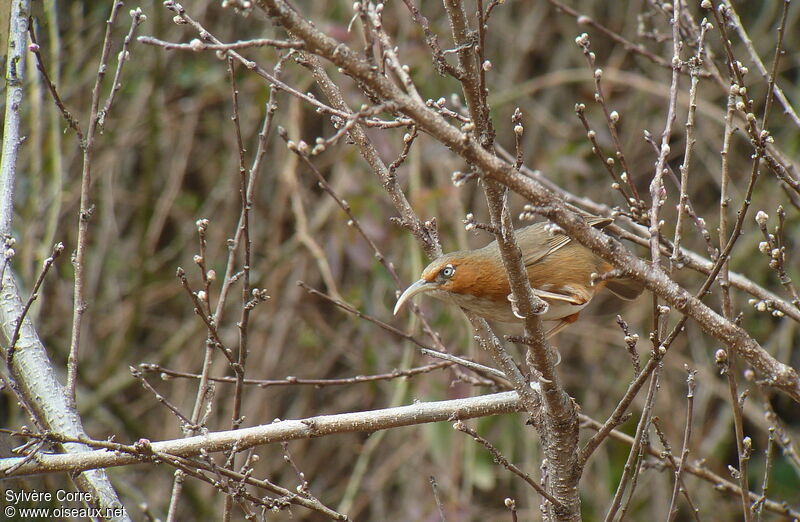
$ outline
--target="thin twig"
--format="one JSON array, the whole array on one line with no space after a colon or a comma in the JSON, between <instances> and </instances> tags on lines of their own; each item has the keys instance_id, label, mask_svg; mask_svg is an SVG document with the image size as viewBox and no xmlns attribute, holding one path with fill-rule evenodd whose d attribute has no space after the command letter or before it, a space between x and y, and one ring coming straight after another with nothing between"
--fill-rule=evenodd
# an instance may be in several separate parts
<instances>
[{"instance_id":1,"label":"thin twig","mask_svg":"<svg viewBox=\"0 0 800 522\"><path fill-rule=\"evenodd\" d=\"M633 209L644 207L632 177L632 173L623 152L618 130L620 115L617 111L611 110L608 105L602 84L603 68L597 67L595 55L590 49L590 42L588 34L583 33L576 39L576 43L580 46L592 73L595 89L595 100L603 110L609 132L615 147L615 157L620 163L622 171L619 178L630 190L630 197L627 202ZM608 158L604 160L612 170L615 162L614 158Z\"/></svg>"},{"instance_id":2,"label":"thin twig","mask_svg":"<svg viewBox=\"0 0 800 522\"><path fill-rule=\"evenodd\" d=\"M237 148L238 161L239 187L241 207L241 214L242 242L244 246L242 268L242 290L241 313L240 319L237 324L238 340L236 363L231 365L234 371L236 378L231 416L231 429L238 429L244 420L241 411L244 389L245 369L248 350L248 328L250 313L258 300L253 301L253 306L249 305L250 299L250 259L251 247L249 221L250 202L247 197L248 173L245 162L245 151L242 138L239 114L238 88L236 81L235 60L229 56L226 60L231 92L232 121ZM229 522L232 516L233 496L227 495L224 502L223 521ZM233 469L236 464L236 452L232 450L227 454L226 467Z\"/></svg>"},{"instance_id":3,"label":"thin twig","mask_svg":"<svg viewBox=\"0 0 800 522\"><path fill-rule=\"evenodd\" d=\"M755 514L756 521L760 522L764 503L767 497L770 483L771 474L773 463L773 450L775 443L775 429L770 426L767 445L765 452L764 474L762 482L761 496L753 504L752 508Z\"/></svg>"},{"instance_id":4,"label":"thin twig","mask_svg":"<svg viewBox=\"0 0 800 522\"><path fill-rule=\"evenodd\" d=\"M80 202L76 251L73 258L74 280L73 311L69 352L67 364L67 396L74 405L77 384L80 338L84 313L88 305L85 294L85 260L88 247L88 225L95 208L90 200L92 156L95 134L100 123L99 112L101 90L107 70L112 42L112 31L117 17L124 4L121 0L115 0L107 22L101 55L92 95L89 122L85 138L80 140L80 146L83 152L80 191Z\"/></svg>"},{"instance_id":5,"label":"thin twig","mask_svg":"<svg viewBox=\"0 0 800 522\"><path fill-rule=\"evenodd\" d=\"M666 460L675 474L679 468L679 464L673 455L671 446L661 426L660 418L654 416L653 421L653 425L665 451L660 457ZM695 521L699 522L699 510L693 502L686 486L684 477L678 477L680 490L686 500ZM653 448L648 449L652 451Z\"/></svg>"},{"instance_id":6,"label":"thin twig","mask_svg":"<svg viewBox=\"0 0 800 522\"><path fill-rule=\"evenodd\" d=\"M670 503L668 521L674 520L678 513L677 497L682 487L682 477L689 453L689 443L691 438L693 414L694 396L696 388L695 371L687 369L688 374L687 381L687 409L682 451L679 465L675 473L675 482Z\"/></svg>"},{"instance_id":7,"label":"thin twig","mask_svg":"<svg viewBox=\"0 0 800 522\"><path fill-rule=\"evenodd\" d=\"M477 372L480 374L484 374L507 382L505 374L499 370L444 352L440 352L426 348L421 348L420 352L424 355L449 361ZM531 387L535 389L538 385L538 383L532 383Z\"/></svg>"},{"instance_id":8,"label":"thin twig","mask_svg":"<svg viewBox=\"0 0 800 522\"><path fill-rule=\"evenodd\" d=\"M470 428L462 421L458 421L452 426L457 430L469 435L477 442L485 447L490 453L495 461L525 481L540 495L554 506L557 510L562 510L565 508L538 483L529 475L507 460L489 441L478 435L476 431Z\"/></svg>"},{"instance_id":9,"label":"thin twig","mask_svg":"<svg viewBox=\"0 0 800 522\"><path fill-rule=\"evenodd\" d=\"M603 150L597 139L597 133L591 128L588 120L585 114L586 106L582 103L575 103L575 112L586 130L586 135L592 146L592 151L609 174L613 181L611 185L612 189L619 192L628 208L629 208L634 219L638 221L641 217L639 214L641 210L636 198L628 191L629 184L627 174L624 183L614 168L614 159L605 157Z\"/></svg>"},{"instance_id":10,"label":"thin twig","mask_svg":"<svg viewBox=\"0 0 800 522\"><path fill-rule=\"evenodd\" d=\"M505 379L505 375L498 370L453 356L445 351L445 347L439 342L435 344L443 350L439 351L435 350L413 336L406 333L388 324L362 312L348 303L313 288L300 280L297 284L311 294L327 300L338 307L356 316L374 324L393 334L409 341L420 347L423 354L429 356L452 361L460 365L476 371L480 374L498 377Z\"/></svg>"},{"instance_id":11,"label":"thin twig","mask_svg":"<svg viewBox=\"0 0 800 522\"><path fill-rule=\"evenodd\" d=\"M592 18L581 13L557 0L546 0L558 10L576 18L579 23L587 25L597 30L612 40L620 44L628 51L639 55L664 68L673 68L672 64L662 57L655 54L640 44L634 44L620 35L601 24Z\"/></svg>"},{"instance_id":12,"label":"thin twig","mask_svg":"<svg viewBox=\"0 0 800 522\"><path fill-rule=\"evenodd\" d=\"M174 405L165 397L160 393L149 383L140 370L130 365L129 369L133 377L139 380L143 387L154 395L155 399L169 409L180 421L183 427L188 430L196 430L200 429L200 426L196 424L182 413L178 407Z\"/></svg>"},{"instance_id":13,"label":"thin twig","mask_svg":"<svg viewBox=\"0 0 800 522\"><path fill-rule=\"evenodd\" d=\"M793 467L796 474L800 474L800 455L789 432L782 426L778 416L769 401L765 400L764 403L765 418L769 425L769 429L775 432L775 441L780 447L783 455Z\"/></svg>"},{"instance_id":14,"label":"thin twig","mask_svg":"<svg viewBox=\"0 0 800 522\"><path fill-rule=\"evenodd\" d=\"M288 376L283 379L261 379L247 378L242 381L243 385L255 386L261 388L266 388L278 386L312 386L320 388L331 386L338 386L405 378L427 373L452 366L457 361L443 361L405 370L396 369L386 373L370 375L359 375L351 377L336 379L310 379ZM138 367L141 372L156 373L160 375L162 379L181 378L199 380L202 375L169 369L157 364L149 363L140 363ZM209 381L229 384L237 384L238 380L236 376L208 376Z\"/></svg>"},{"instance_id":15,"label":"thin twig","mask_svg":"<svg viewBox=\"0 0 800 522\"><path fill-rule=\"evenodd\" d=\"M429 478L429 482L434 496L434 500L436 504L439 514L441 522L446 522L446 518L445 514L444 507L440 498L438 487L435 477L431 475Z\"/></svg>"},{"instance_id":16,"label":"thin twig","mask_svg":"<svg viewBox=\"0 0 800 522\"><path fill-rule=\"evenodd\" d=\"M125 63L130 60L130 48L135 32L139 25L145 21L146 17L143 13L140 7L131 10L130 13L132 20L130 28L123 40L121 51L118 53L116 70L112 82L112 86L105 103L97 116L97 124L101 132L104 126L106 117L109 113L118 92L121 88L122 84L120 80Z\"/></svg>"},{"instance_id":17,"label":"thin twig","mask_svg":"<svg viewBox=\"0 0 800 522\"><path fill-rule=\"evenodd\" d=\"M320 112L345 119L349 116L347 112L335 109L321 102L314 97L300 91L290 86L277 77L258 65L255 61L249 60L234 50L230 49L222 52L233 57L243 65L263 78L275 89L281 90L317 108ZM171 0L164 1L164 7L176 13L176 21L190 25L205 39L215 45L223 45L223 43L215 37L197 21L192 18L180 4ZM362 122L366 125L385 128L407 125L411 122L391 122L369 119Z\"/></svg>"},{"instance_id":18,"label":"thin twig","mask_svg":"<svg viewBox=\"0 0 800 522\"><path fill-rule=\"evenodd\" d=\"M51 79L44 62L40 47L38 43L32 19L28 20L28 29L31 41L29 49L35 56L37 68L41 74L55 104L62 116L69 126L76 134L80 144L85 143L85 138L81 127L77 119L73 116L64 103L55 85Z\"/></svg>"},{"instance_id":19,"label":"thin twig","mask_svg":"<svg viewBox=\"0 0 800 522\"><path fill-rule=\"evenodd\" d=\"M157 46L169 50L185 50L198 52L203 51L227 51L263 47L273 47L279 49L295 49L300 50L305 49L305 45L302 41L290 40L280 40L264 38L252 39L230 43L211 44L195 39L188 43L176 43L164 41L150 36L141 36L137 39L140 43Z\"/></svg>"},{"instance_id":20,"label":"thin twig","mask_svg":"<svg viewBox=\"0 0 800 522\"><path fill-rule=\"evenodd\" d=\"M763 62L758 54L737 13L732 2L725 0L725 4L730 12L730 19L752 61L757 67L760 73L768 83L774 94L783 107L785 114L787 114L797 127L800 127L800 118L794 108L788 100L780 87L776 84L776 69L777 59L773 58L773 67L771 72L767 70ZM779 42L776 48L776 53L780 52L780 46L785 28L785 19L790 2L790 0L784 0L782 19L779 25Z\"/></svg>"},{"instance_id":21,"label":"thin twig","mask_svg":"<svg viewBox=\"0 0 800 522\"><path fill-rule=\"evenodd\" d=\"M737 104L737 110L744 113L746 123L745 127L754 147L754 164L758 164L762 158L772 172L781 180L800 194L800 181L782 165L783 162L774 156L774 149L771 145L772 138L768 130L768 111L764 112L760 129L756 118L753 100L749 96L744 77L743 65L735 59L732 45L727 32L727 25L730 20L731 11L726 5L722 5L717 9L713 0L709 0L702 5L707 6L714 16L716 23L719 28L726 54L728 68L735 81L741 100ZM780 51L786 22L786 11L788 4L784 3L784 13L778 33L778 40L773 65L773 74L776 69L781 55ZM772 102L774 91L770 86L766 94L765 107L768 110Z\"/></svg>"},{"instance_id":22,"label":"thin twig","mask_svg":"<svg viewBox=\"0 0 800 522\"><path fill-rule=\"evenodd\" d=\"M26 302L19 317L17 318L12 336L5 354L6 365L9 369L13 367L13 359L17 346L19 340L21 327L31 307L39 295L39 292L46 276L55 261L63 251L64 247L63 243L57 243L52 250L51 256L45 259L41 270L27 301Z\"/></svg>"},{"instance_id":23,"label":"thin twig","mask_svg":"<svg viewBox=\"0 0 800 522\"><path fill-rule=\"evenodd\" d=\"M689 91L689 108L686 123L686 142L683 160L680 166L681 177L680 182L680 191L673 246L673 253L670 259L671 264L678 265L683 226L684 214L689 211L688 193L689 189L689 168L695 144L695 121L697 90L699 82L699 73L704 61L703 54L705 33L712 26L703 18L697 44L697 52L688 62L691 79Z\"/></svg>"},{"instance_id":24,"label":"thin twig","mask_svg":"<svg viewBox=\"0 0 800 522\"><path fill-rule=\"evenodd\" d=\"M630 384L628 389L615 408L614 412L610 415L608 419L597 432L590 439L580 451L578 461L583 468L591 455L599 446L602 441L618 426L625 420L625 413L642 386L646 383L652 372L659 364L659 359L651 357L644 369L638 373L634 381Z\"/></svg>"},{"instance_id":25,"label":"thin twig","mask_svg":"<svg viewBox=\"0 0 800 522\"><path fill-rule=\"evenodd\" d=\"M176 272L178 278L194 305L194 311L203 321L208 331L210 344L214 348L220 349L232 366L236 364L236 357L220 338L216 323L211 315L204 308L208 308L208 295L206 291L193 291L189 283L184 270L179 267Z\"/></svg>"},{"instance_id":26,"label":"thin twig","mask_svg":"<svg viewBox=\"0 0 800 522\"><path fill-rule=\"evenodd\" d=\"M767 225L769 217L765 212L759 211L756 215L755 220L765 240L759 244L759 250L769 258L768 266L777 273L779 280L792 300L792 304L800 310L800 294L786 270L785 220L786 214L783 206L778 206L776 212L778 216L778 224L776 225L774 234L769 232ZM783 316L783 312L778 311L771 312L777 317Z\"/></svg>"},{"instance_id":27,"label":"thin twig","mask_svg":"<svg viewBox=\"0 0 800 522\"><path fill-rule=\"evenodd\" d=\"M629 481L637 479L642 460L641 454L649 445L644 440L652 419L652 410L661 371L656 371L650 383L645 401L645 407L640 418L627 460L623 469L623 473L609 509L604 518L605 522L609 522L613 519L620 507L625 489ZM654 356L651 361L656 361L653 366L654 370L661 369L662 363ZM632 497L634 488L632 487L624 510L626 511ZM640 375L650 375L643 371Z\"/></svg>"},{"instance_id":28,"label":"thin twig","mask_svg":"<svg viewBox=\"0 0 800 522\"><path fill-rule=\"evenodd\" d=\"M740 485L717 474L705 467L702 461L697 463L687 462L686 471L712 485L716 491L730 495L740 496ZM800 519L800 512L792 509L787 503L774 500L768 500L763 503L765 509L791 519L796 518ZM614 429L611 433L611 438L629 445L634 443L634 437ZM581 414L582 426L598 430L602 425L598 422ZM648 446L645 450L649 455L659 459L668 459L664 452ZM748 492L750 499L754 501L758 500L759 495L753 492ZM671 456L671 460L675 460L675 456Z\"/></svg>"}]
</instances>

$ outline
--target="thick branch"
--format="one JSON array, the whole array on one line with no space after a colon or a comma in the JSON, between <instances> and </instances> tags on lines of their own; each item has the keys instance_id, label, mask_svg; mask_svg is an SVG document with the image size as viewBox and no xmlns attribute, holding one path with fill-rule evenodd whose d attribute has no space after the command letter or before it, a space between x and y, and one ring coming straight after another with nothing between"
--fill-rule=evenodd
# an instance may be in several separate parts
<instances>
[{"instance_id":1,"label":"thick branch","mask_svg":"<svg viewBox=\"0 0 800 522\"><path fill-rule=\"evenodd\" d=\"M129 448L131 452L110 451L105 449L87 452L77 455L39 455L36 460L25 463L16 470L15 476L40 474L56 472L72 472L126 465L155 460L155 453L181 457L190 457L198 455L203 451L211 453L232 450L243 451L256 446L292 440L307 439L340 433L367 432L433 422L461 420L520 411L520 405L516 391L469 398L418 404L387 409L313 417L300 420L286 420L264 425L212 433L180 439L148 443L141 447ZM0 459L0 474L21 462L23 458Z\"/></svg>"}]
</instances>

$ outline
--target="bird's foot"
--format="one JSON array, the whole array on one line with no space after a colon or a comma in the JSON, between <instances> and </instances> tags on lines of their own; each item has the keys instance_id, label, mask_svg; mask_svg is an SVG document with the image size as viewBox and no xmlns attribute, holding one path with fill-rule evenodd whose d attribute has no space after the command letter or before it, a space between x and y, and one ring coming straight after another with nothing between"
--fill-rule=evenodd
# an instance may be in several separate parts
<instances>
[{"instance_id":1,"label":"bird's foot","mask_svg":"<svg viewBox=\"0 0 800 522\"><path fill-rule=\"evenodd\" d=\"M517 300L512 293L507 296L507 300L508 300L511 306L513 315L518 318L524 320L526 317L521 313L519 309ZM549 304L545 301L539 298L539 302L543 305L540 310L536 310L536 304L534 304L534 310L531 312L535 315L542 315L547 313L549 309Z\"/></svg>"}]
</instances>

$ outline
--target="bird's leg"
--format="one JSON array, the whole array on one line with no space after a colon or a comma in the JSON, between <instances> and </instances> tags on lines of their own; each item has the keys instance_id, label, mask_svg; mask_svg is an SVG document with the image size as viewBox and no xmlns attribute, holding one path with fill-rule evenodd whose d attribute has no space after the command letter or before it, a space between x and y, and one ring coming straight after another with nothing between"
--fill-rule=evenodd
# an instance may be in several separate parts
<instances>
[{"instance_id":1,"label":"bird's leg","mask_svg":"<svg viewBox=\"0 0 800 522\"><path fill-rule=\"evenodd\" d=\"M512 292L506 297L511 306L512 312L515 317L519 319L525 319L525 317L520 313L517 305L517 301Z\"/></svg>"},{"instance_id":2,"label":"bird's leg","mask_svg":"<svg viewBox=\"0 0 800 522\"><path fill-rule=\"evenodd\" d=\"M507 300L508 300L511 306L513 315L519 319L525 319L525 317L520 313L517 305L517 301L514 297L513 292L507 296ZM548 312L550 306L547 301L543 300L545 307L540 311L534 315L542 315ZM537 289L532 289L534 294L542 300L542 297Z\"/></svg>"}]
</instances>

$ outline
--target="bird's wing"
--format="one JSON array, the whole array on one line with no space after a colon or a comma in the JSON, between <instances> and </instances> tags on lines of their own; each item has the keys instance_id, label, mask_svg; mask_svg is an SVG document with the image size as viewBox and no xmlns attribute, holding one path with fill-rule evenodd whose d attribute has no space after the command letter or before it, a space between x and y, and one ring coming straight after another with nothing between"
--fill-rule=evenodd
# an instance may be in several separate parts
<instances>
[{"instance_id":1,"label":"bird's wing","mask_svg":"<svg viewBox=\"0 0 800 522\"><path fill-rule=\"evenodd\" d=\"M526 266L530 266L535 264L545 257L566 245L571 239L567 236L558 232L550 222L541 222L524 228L518 231L517 237L519 245L523 253L523 261Z\"/></svg>"},{"instance_id":2,"label":"bird's wing","mask_svg":"<svg viewBox=\"0 0 800 522\"><path fill-rule=\"evenodd\" d=\"M581 297L575 294L566 294L551 292L533 288L532 290L535 295L541 299L560 301L575 305L581 305L586 303L587 299Z\"/></svg>"},{"instance_id":3,"label":"bird's wing","mask_svg":"<svg viewBox=\"0 0 800 522\"><path fill-rule=\"evenodd\" d=\"M526 267L530 266L567 245L572 239L561 232L558 226L549 222L541 222L521 229L518 233L518 240L523 252L523 261ZM610 218L595 216L587 216L586 220L589 225L598 228L602 228L614 221Z\"/></svg>"},{"instance_id":4,"label":"bird's wing","mask_svg":"<svg viewBox=\"0 0 800 522\"><path fill-rule=\"evenodd\" d=\"M591 299L592 293L582 286L575 286L567 284L568 285L556 285L548 290L544 290L536 288L532 288L534 294L543 299L554 301L559 301L574 305L584 305Z\"/></svg>"}]
</instances>

